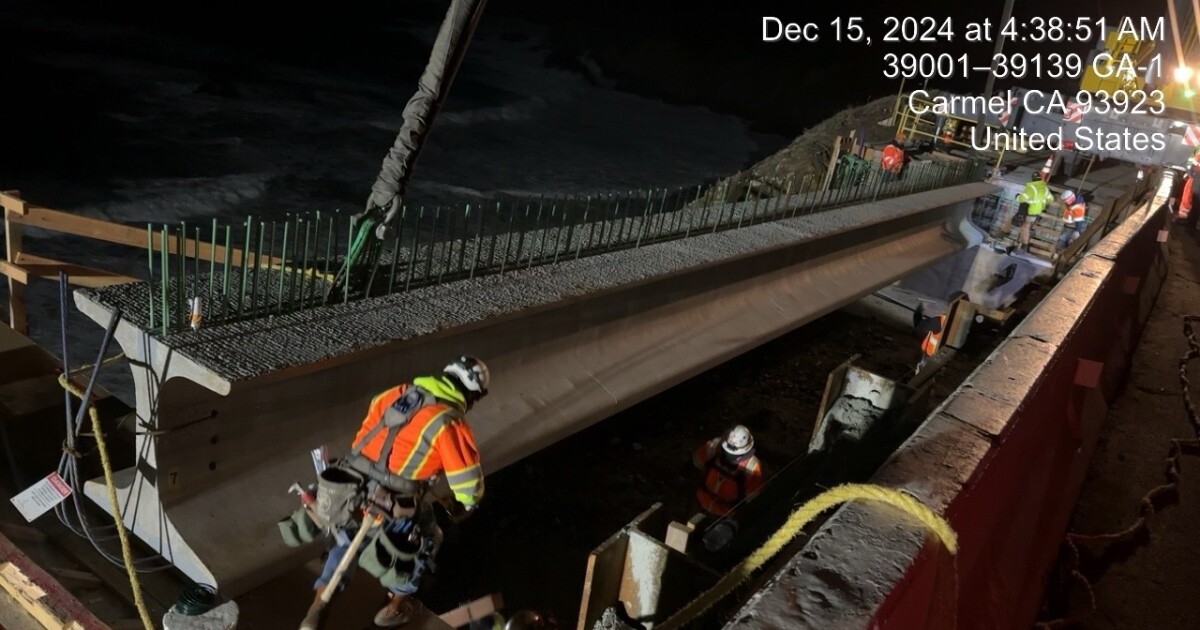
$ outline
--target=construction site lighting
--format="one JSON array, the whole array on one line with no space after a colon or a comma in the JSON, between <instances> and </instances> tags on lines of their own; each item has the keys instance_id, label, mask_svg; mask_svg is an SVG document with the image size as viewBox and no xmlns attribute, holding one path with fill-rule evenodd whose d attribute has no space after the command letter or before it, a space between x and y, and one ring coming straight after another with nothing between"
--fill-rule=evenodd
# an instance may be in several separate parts
<instances>
[{"instance_id":1,"label":"construction site lighting","mask_svg":"<svg viewBox=\"0 0 1200 630\"><path fill-rule=\"evenodd\" d=\"M1183 83L1188 83L1194 75L1193 70L1189 67L1185 65L1180 65L1174 71L1174 78L1176 82Z\"/></svg>"}]
</instances>

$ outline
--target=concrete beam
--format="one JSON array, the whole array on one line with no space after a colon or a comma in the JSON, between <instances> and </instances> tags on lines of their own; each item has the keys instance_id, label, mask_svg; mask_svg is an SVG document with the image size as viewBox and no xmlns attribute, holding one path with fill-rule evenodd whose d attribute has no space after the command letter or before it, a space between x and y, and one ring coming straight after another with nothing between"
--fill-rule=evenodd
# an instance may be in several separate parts
<instances>
[{"instance_id":1,"label":"concrete beam","mask_svg":"<svg viewBox=\"0 0 1200 630\"><path fill-rule=\"evenodd\" d=\"M396 383L440 368L448 358L466 352L487 358L494 374L493 393L471 415L487 471L494 471L709 368L836 309L967 246L966 220L974 200L996 189L982 182L516 272L285 316L157 338L124 321L116 334L134 369L139 423L155 433L139 435L140 465L122 474L122 494L131 506L125 517L136 534L166 555L189 576L237 595L310 556L278 542L274 522L295 508L287 486L313 477L307 450L325 443L338 456L348 447L371 396ZM76 292L76 306L98 322L106 323L116 292L144 284Z\"/></svg>"}]
</instances>

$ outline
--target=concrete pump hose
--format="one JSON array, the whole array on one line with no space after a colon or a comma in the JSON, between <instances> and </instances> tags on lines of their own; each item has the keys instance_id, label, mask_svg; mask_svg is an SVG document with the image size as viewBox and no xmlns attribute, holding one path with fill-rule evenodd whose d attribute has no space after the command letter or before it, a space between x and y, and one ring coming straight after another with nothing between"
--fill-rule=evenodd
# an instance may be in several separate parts
<instances>
[{"instance_id":1,"label":"concrete pump hose","mask_svg":"<svg viewBox=\"0 0 1200 630\"><path fill-rule=\"evenodd\" d=\"M803 530L805 526L825 510L845 502L860 499L882 502L902 510L933 532L952 555L957 553L957 536L948 522L941 516L912 496L896 489L867 484L844 484L832 488L809 500L794 511L783 526L769 538L765 544L751 554L709 590L703 593L662 623L655 626L655 630L677 630L702 615L773 557Z\"/></svg>"},{"instance_id":2,"label":"concrete pump hose","mask_svg":"<svg viewBox=\"0 0 1200 630\"><path fill-rule=\"evenodd\" d=\"M145 630L155 629L144 600L133 559L131 547L122 517L121 507L118 499L110 460L98 412L92 403L84 398L84 392L69 380L65 374L61 374L58 379L60 385L87 406L98 451L100 455L107 493L114 518L126 571L128 574L135 605Z\"/></svg>"}]
</instances>

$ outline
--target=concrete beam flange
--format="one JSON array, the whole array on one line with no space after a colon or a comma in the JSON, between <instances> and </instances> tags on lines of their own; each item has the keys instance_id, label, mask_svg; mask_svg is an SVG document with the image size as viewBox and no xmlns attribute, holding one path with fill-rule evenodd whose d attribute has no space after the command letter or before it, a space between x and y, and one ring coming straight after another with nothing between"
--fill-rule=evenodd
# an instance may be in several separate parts
<instances>
[{"instance_id":1,"label":"concrete beam flange","mask_svg":"<svg viewBox=\"0 0 1200 630\"><path fill-rule=\"evenodd\" d=\"M996 190L986 183L961 186L750 227L369 300L155 338L125 322L116 336L134 366L139 422L159 433L138 435L139 466L125 474L121 496L133 503L125 518L139 537L161 550L194 579L216 585L229 597L254 587L308 557L279 543L274 522L297 507L288 485L312 478L309 449L326 444L335 458L347 449L371 396L412 376L440 369L448 357L468 353L487 358L493 374L492 394L470 413L486 471L492 472L697 374L959 251L969 242L966 236L951 237L977 198ZM98 322L107 323L109 309L149 297L128 288L76 292L76 305Z\"/></svg>"}]
</instances>

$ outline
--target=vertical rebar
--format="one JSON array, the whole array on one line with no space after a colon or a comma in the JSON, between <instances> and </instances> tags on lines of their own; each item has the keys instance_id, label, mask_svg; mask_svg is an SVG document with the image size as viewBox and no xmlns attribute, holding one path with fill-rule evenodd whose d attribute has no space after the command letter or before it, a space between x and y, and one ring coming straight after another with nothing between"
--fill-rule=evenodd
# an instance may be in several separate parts
<instances>
[{"instance_id":1,"label":"vertical rebar","mask_svg":"<svg viewBox=\"0 0 1200 630\"><path fill-rule=\"evenodd\" d=\"M466 271L465 259L469 237L471 218L471 206L469 203L464 205L464 215L462 235L459 252L459 261L457 266L456 273L462 273Z\"/></svg>"},{"instance_id":2,"label":"vertical rebar","mask_svg":"<svg viewBox=\"0 0 1200 630\"><path fill-rule=\"evenodd\" d=\"M211 310L213 307L213 295L214 291L216 256L215 257L218 225L216 217L212 221L212 228L210 242L209 258L210 265L209 284L206 307Z\"/></svg>"},{"instance_id":3,"label":"vertical rebar","mask_svg":"<svg viewBox=\"0 0 1200 630\"><path fill-rule=\"evenodd\" d=\"M192 244L194 257L194 271L191 292L191 296L193 299L199 296L201 289L201 282L200 277L201 273L200 258L200 252L201 232L199 226L195 226L195 237ZM190 318L190 304L189 307L189 320Z\"/></svg>"},{"instance_id":4,"label":"vertical rebar","mask_svg":"<svg viewBox=\"0 0 1200 630\"><path fill-rule=\"evenodd\" d=\"M330 284L331 280L329 274L333 257L333 244L337 237L337 235L334 216L329 216L326 231L326 245L325 262L323 274L323 286Z\"/></svg>"},{"instance_id":5,"label":"vertical rebar","mask_svg":"<svg viewBox=\"0 0 1200 630\"><path fill-rule=\"evenodd\" d=\"M224 320L228 318L229 300L229 286L231 263L231 237L232 225L225 225L225 231L224 252L223 263L222 300L221 318Z\"/></svg>"},{"instance_id":6,"label":"vertical rebar","mask_svg":"<svg viewBox=\"0 0 1200 630\"><path fill-rule=\"evenodd\" d=\"M160 234L161 245L160 262L162 271L161 284L161 318L162 334L165 336L168 332L170 324L172 313L169 302L169 290L170 268L169 245L169 227L164 224Z\"/></svg>"},{"instance_id":7,"label":"vertical rebar","mask_svg":"<svg viewBox=\"0 0 1200 630\"><path fill-rule=\"evenodd\" d=\"M245 223L245 238L240 259L242 270L242 278L239 289L240 297L237 307L237 315L239 316L245 313L246 305L246 293L249 286L249 252L251 248L251 241L253 233L253 221L252 216L248 216Z\"/></svg>"},{"instance_id":8,"label":"vertical rebar","mask_svg":"<svg viewBox=\"0 0 1200 630\"><path fill-rule=\"evenodd\" d=\"M444 239L444 247L446 251L446 256L445 261L441 266L438 273L437 283L441 284L445 273L450 270L453 259L454 247L454 236L453 232L455 224L456 214L452 206L447 208L448 218L446 222L446 227Z\"/></svg>"},{"instance_id":9,"label":"vertical rebar","mask_svg":"<svg viewBox=\"0 0 1200 630\"><path fill-rule=\"evenodd\" d=\"M643 209L641 221L637 228L637 237L634 241L634 249L639 248L644 236L647 235L653 215L653 190L646 190L646 204Z\"/></svg>"},{"instance_id":10,"label":"vertical rebar","mask_svg":"<svg viewBox=\"0 0 1200 630\"><path fill-rule=\"evenodd\" d=\"M399 259L401 254L401 246L404 233L404 227L406 220L406 205L402 205L400 209L400 216L398 220L398 228L393 249L389 279L388 289L387 293L390 294L396 290L395 277Z\"/></svg>"},{"instance_id":11,"label":"vertical rebar","mask_svg":"<svg viewBox=\"0 0 1200 630\"><path fill-rule=\"evenodd\" d=\"M148 278L148 282L147 286L148 290L148 330L154 330L156 320L154 311L155 307L155 300L154 279L155 275L154 262L154 251L153 224L147 222L147 232Z\"/></svg>"},{"instance_id":12,"label":"vertical rebar","mask_svg":"<svg viewBox=\"0 0 1200 630\"><path fill-rule=\"evenodd\" d=\"M483 249L483 243L484 225L487 214L485 207L481 205L479 209L477 222L479 222L474 240L475 244L475 252L470 269L468 273L468 278L473 278L479 265ZM494 239L492 239L492 246L494 250ZM468 212L470 207L468 204Z\"/></svg>"},{"instance_id":13,"label":"vertical rebar","mask_svg":"<svg viewBox=\"0 0 1200 630\"><path fill-rule=\"evenodd\" d=\"M517 249L514 261L514 266L519 267L525 239L525 231L527 227L528 219L530 212L530 203L526 202L523 223L518 235Z\"/></svg>"},{"instance_id":14,"label":"vertical rebar","mask_svg":"<svg viewBox=\"0 0 1200 630\"><path fill-rule=\"evenodd\" d=\"M305 227L304 246L303 251L300 281L300 294L299 299L301 309L306 304L311 290L311 272L309 268L309 264L310 260L309 255L312 244L312 222L301 219Z\"/></svg>"},{"instance_id":15,"label":"vertical rebar","mask_svg":"<svg viewBox=\"0 0 1200 630\"><path fill-rule=\"evenodd\" d=\"M612 199L612 193L608 193L608 199L600 202L603 207L603 217L593 221L589 231L588 245L589 251L594 245L595 239L594 239L597 223L600 229L599 241L602 242L604 238L606 227L609 221L610 207Z\"/></svg>"},{"instance_id":16,"label":"vertical rebar","mask_svg":"<svg viewBox=\"0 0 1200 630\"><path fill-rule=\"evenodd\" d=\"M586 201L581 223L580 226L580 239L575 251L575 259L579 258L583 246L584 240L582 235L583 227L588 224L589 213L591 204L592 196L589 194ZM594 222L591 227L591 232L594 232ZM591 235L589 234L588 240L590 241Z\"/></svg>"},{"instance_id":17,"label":"vertical rebar","mask_svg":"<svg viewBox=\"0 0 1200 630\"><path fill-rule=\"evenodd\" d=\"M413 231L413 242L412 242L405 286L405 292L409 289L415 273L415 267L421 229L424 218L424 207L420 206L419 213Z\"/></svg>"},{"instance_id":18,"label":"vertical rebar","mask_svg":"<svg viewBox=\"0 0 1200 630\"><path fill-rule=\"evenodd\" d=\"M510 210L509 227L507 234L504 256L501 262L499 273L503 274L507 264L511 244L513 237L514 231L517 201L513 200L512 207Z\"/></svg>"},{"instance_id":19,"label":"vertical rebar","mask_svg":"<svg viewBox=\"0 0 1200 630\"><path fill-rule=\"evenodd\" d=\"M490 269L495 265L494 258L496 248L496 244L499 232L493 224L491 234L488 258L488 262L483 269ZM495 207L495 211L492 215L498 220L501 212L501 202L497 201ZM483 221L488 215L484 212L480 212L481 228L481 235L483 230Z\"/></svg>"},{"instance_id":20,"label":"vertical rebar","mask_svg":"<svg viewBox=\"0 0 1200 630\"><path fill-rule=\"evenodd\" d=\"M176 240L179 269L180 272L176 292L177 301L173 305L173 309L182 316L180 321L187 321L186 301L187 279L186 236L187 231L185 222L181 222L181 228Z\"/></svg>"},{"instance_id":21,"label":"vertical rebar","mask_svg":"<svg viewBox=\"0 0 1200 630\"><path fill-rule=\"evenodd\" d=\"M530 236L531 241L528 262L525 268L529 268L532 266L537 249L541 247L541 243L544 238L544 232L541 228L545 202L544 194L539 197L538 209L534 221L534 227Z\"/></svg>"},{"instance_id":22,"label":"vertical rebar","mask_svg":"<svg viewBox=\"0 0 1200 630\"><path fill-rule=\"evenodd\" d=\"M437 228L441 213L442 207L438 206L435 211L430 228L430 237L428 245L428 253L425 268L425 273L424 282L428 283L433 274L433 266L434 251L436 246L437 232Z\"/></svg>"},{"instance_id":23,"label":"vertical rebar","mask_svg":"<svg viewBox=\"0 0 1200 630\"><path fill-rule=\"evenodd\" d=\"M261 272L263 276L263 285L269 285L270 273L274 260L273 244L274 240L274 223L271 223L271 249L267 250L267 243L266 236L268 224L264 221L259 221L258 245L254 252L254 262L253 273L250 288L250 300L249 305L254 312L258 311L259 297L259 277ZM267 264L266 271L262 270L262 259L264 251L267 252ZM268 296L261 301L265 307L269 302L269 289Z\"/></svg>"},{"instance_id":24,"label":"vertical rebar","mask_svg":"<svg viewBox=\"0 0 1200 630\"><path fill-rule=\"evenodd\" d=\"M283 233L281 241L282 251L280 258L279 274L275 308L276 312L282 312L285 281L287 274L286 268L288 257L288 242L290 222L288 219L283 222ZM275 254L274 247L272 245L272 258ZM274 226L272 229L274 239Z\"/></svg>"},{"instance_id":25,"label":"vertical rebar","mask_svg":"<svg viewBox=\"0 0 1200 630\"><path fill-rule=\"evenodd\" d=\"M574 232L575 222L574 217L568 222L568 218L570 207L570 202L565 202L562 214L562 223L559 230L559 236L561 236L564 230L566 231L566 244L561 253L565 253L571 249L571 244ZM553 264L557 264L560 254L560 240L556 238L555 254ZM572 195L571 201L575 201L576 196Z\"/></svg>"}]
</instances>

